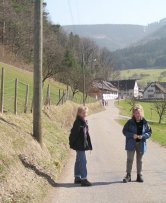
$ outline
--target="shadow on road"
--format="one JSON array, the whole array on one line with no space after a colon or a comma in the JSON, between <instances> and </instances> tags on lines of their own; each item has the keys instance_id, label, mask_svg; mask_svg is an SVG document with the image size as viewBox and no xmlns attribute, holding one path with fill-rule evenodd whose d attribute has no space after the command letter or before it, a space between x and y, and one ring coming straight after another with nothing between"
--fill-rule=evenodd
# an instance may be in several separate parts
<instances>
[{"instance_id":1,"label":"shadow on road","mask_svg":"<svg viewBox=\"0 0 166 203\"><path fill-rule=\"evenodd\" d=\"M25 155L21 155L20 153L19 158L20 160L25 167L34 171L37 175L42 177L47 180L49 184L53 187L60 187L69 188L80 187L79 183L78 185L77 185L73 183L56 183L50 175L40 169L28 160L28 159ZM114 181L110 182L94 182L93 181L92 186L101 186L115 184L122 183L122 181Z\"/></svg>"},{"instance_id":2,"label":"shadow on road","mask_svg":"<svg viewBox=\"0 0 166 203\"><path fill-rule=\"evenodd\" d=\"M122 183L122 181L116 181L112 182L92 182L92 186L103 186L107 185L118 184ZM79 185L77 185L73 183L58 183L57 182L56 187L60 187L69 188L81 187L81 185L77 184Z\"/></svg>"}]
</instances>

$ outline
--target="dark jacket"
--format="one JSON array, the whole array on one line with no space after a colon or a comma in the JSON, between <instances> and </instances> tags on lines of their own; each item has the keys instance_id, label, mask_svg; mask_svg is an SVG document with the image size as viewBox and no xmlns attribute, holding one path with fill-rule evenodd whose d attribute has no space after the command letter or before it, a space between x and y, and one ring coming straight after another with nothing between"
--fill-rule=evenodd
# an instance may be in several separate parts
<instances>
[{"instance_id":1,"label":"dark jacket","mask_svg":"<svg viewBox=\"0 0 166 203\"><path fill-rule=\"evenodd\" d=\"M75 121L71 130L71 132L69 138L69 142L70 148L71 148L77 151L81 151L92 150L92 146L90 137L87 122L82 119L78 116Z\"/></svg>"},{"instance_id":2,"label":"dark jacket","mask_svg":"<svg viewBox=\"0 0 166 203\"><path fill-rule=\"evenodd\" d=\"M137 134L137 127L136 123L134 119L129 119L131 120L128 120L123 129L123 133L126 138L126 145L125 149L130 151L134 151L135 150L136 142L136 141L133 136L135 135L133 134ZM145 152L147 147L146 146L146 140L151 137L152 132L151 128L148 123L145 119L143 119L143 123L142 138L140 141L140 152L143 153Z\"/></svg>"}]
</instances>

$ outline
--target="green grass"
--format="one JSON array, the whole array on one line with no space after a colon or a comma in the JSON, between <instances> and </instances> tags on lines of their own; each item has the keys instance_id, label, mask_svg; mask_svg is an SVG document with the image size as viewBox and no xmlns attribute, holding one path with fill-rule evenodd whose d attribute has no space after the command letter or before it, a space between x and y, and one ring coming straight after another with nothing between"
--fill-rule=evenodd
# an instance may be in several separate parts
<instances>
[{"instance_id":1,"label":"green grass","mask_svg":"<svg viewBox=\"0 0 166 203\"><path fill-rule=\"evenodd\" d=\"M15 80L17 77L18 81L18 113L23 113L24 111L25 98L26 90L26 84L30 85L29 86L29 92L28 107L28 111L30 111L32 103L33 91L33 76L32 72L30 72L8 65L1 63L0 64L0 70L1 72L1 67L4 67L5 73L4 94L4 107L5 111L10 112L14 112L14 105L15 85ZM50 89L51 95L50 94L51 100L51 104L55 105L58 103L59 99L59 88L61 91L61 96L64 89L65 91L66 89L66 85L56 82L52 80L49 80L45 82L43 89L43 104L46 99L47 92L47 88L48 84L50 85ZM81 103L82 101L82 93L78 92L73 100L73 101L77 103ZM90 103L95 101L92 97L88 97L86 102ZM71 91L70 94L72 94Z\"/></svg>"},{"instance_id":2,"label":"green grass","mask_svg":"<svg viewBox=\"0 0 166 203\"><path fill-rule=\"evenodd\" d=\"M166 125L162 124L152 123L150 123L152 128L153 133L152 138L155 142L156 141L163 146L166 146Z\"/></svg>"},{"instance_id":3,"label":"green grass","mask_svg":"<svg viewBox=\"0 0 166 203\"><path fill-rule=\"evenodd\" d=\"M139 102L144 108L145 113L145 117L147 120L151 120L153 121L149 122L152 128L152 133L153 131L152 138L153 140L157 142L163 146L166 146L166 124L159 124L157 123L158 119L158 115L154 112L153 111L151 116L151 111L150 109L152 105L151 103L145 102ZM120 104L116 103L117 106L120 110L120 114L122 115L129 116L131 115L131 111L128 109L131 109L131 107L127 101L126 100L122 100L118 103ZM126 119L122 119L118 121L121 125L123 125L125 124L127 120ZM166 122L166 118L164 118L163 121Z\"/></svg>"},{"instance_id":4,"label":"green grass","mask_svg":"<svg viewBox=\"0 0 166 203\"><path fill-rule=\"evenodd\" d=\"M162 74L165 70L165 68L161 69L136 69L126 70L120 71L121 78L123 79L127 79L132 78L134 79L138 77L140 78L138 82L144 86L146 86L147 82L158 81L166 81L166 76L165 74L162 78L161 76L164 74Z\"/></svg>"},{"instance_id":5,"label":"green grass","mask_svg":"<svg viewBox=\"0 0 166 203\"><path fill-rule=\"evenodd\" d=\"M137 102L142 105L144 109L146 119L154 122L158 122L159 118L158 114L153 110L153 103L149 102ZM123 115L127 116L131 116L131 106L128 101L129 100L122 100L118 102L120 103L119 104L117 103L116 103L118 107L119 107L121 112L119 112ZM165 123L166 121L166 116L165 116L162 121Z\"/></svg>"}]
</instances>

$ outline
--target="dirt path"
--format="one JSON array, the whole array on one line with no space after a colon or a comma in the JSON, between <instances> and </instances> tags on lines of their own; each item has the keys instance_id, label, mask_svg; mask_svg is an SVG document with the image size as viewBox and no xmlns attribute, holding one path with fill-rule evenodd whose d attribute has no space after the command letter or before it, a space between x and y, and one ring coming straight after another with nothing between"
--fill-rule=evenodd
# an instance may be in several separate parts
<instances>
[{"instance_id":1,"label":"dirt path","mask_svg":"<svg viewBox=\"0 0 166 203\"><path fill-rule=\"evenodd\" d=\"M94 150L90 153L87 153L89 177L89 180L93 182L93 187L87 188L83 188L79 186L75 186L73 183L73 169L75 154L71 157L65 169L63 176L59 182L59 187L55 188L47 201L49 203L121 203L119 202L128 203L166 203L166 149L161 147L157 144L149 140L148 147L148 151L145 155L143 165L144 163L144 173L143 171L145 182L141 183L134 182L136 175L134 163L132 178L133 182L126 184L122 183L122 179L125 174L126 156L124 148L124 138L121 132L123 128L115 121L118 117L118 111L114 106L111 102L106 111L93 115L89 117L89 123Z\"/></svg>"}]
</instances>

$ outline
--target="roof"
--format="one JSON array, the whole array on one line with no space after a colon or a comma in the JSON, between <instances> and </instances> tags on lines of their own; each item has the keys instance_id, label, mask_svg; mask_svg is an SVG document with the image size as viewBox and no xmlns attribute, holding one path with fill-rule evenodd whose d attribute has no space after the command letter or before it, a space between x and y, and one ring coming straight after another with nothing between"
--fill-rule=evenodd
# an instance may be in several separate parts
<instances>
[{"instance_id":1,"label":"roof","mask_svg":"<svg viewBox=\"0 0 166 203\"><path fill-rule=\"evenodd\" d=\"M166 82L150 82L152 83L148 84L144 91L145 92L148 88L150 86L153 84L155 84L156 87L164 93L166 93Z\"/></svg>"},{"instance_id":2,"label":"roof","mask_svg":"<svg viewBox=\"0 0 166 203\"><path fill-rule=\"evenodd\" d=\"M111 84L109 83L111 82L103 81L95 81L97 80L93 81L91 87L93 87L103 91L107 91L111 92L112 91L116 92L119 90Z\"/></svg>"},{"instance_id":3,"label":"roof","mask_svg":"<svg viewBox=\"0 0 166 203\"><path fill-rule=\"evenodd\" d=\"M117 88L117 89L122 90L129 90L134 89L136 81L135 79L130 79L132 80L117 80L111 81L109 82Z\"/></svg>"},{"instance_id":4,"label":"roof","mask_svg":"<svg viewBox=\"0 0 166 203\"><path fill-rule=\"evenodd\" d=\"M160 85L166 89L166 82L158 82Z\"/></svg>"},{"instance_id":5,"label":"roof","mask_svg":"<svg viewBox=\"0 0 166 203\"><path fill-rule=\"evenodd\" d=\"M164 93L166 94L166 84L164 88L163 84L159 83L154 84L156 85L156 87Z\"/></svg>"}]
</instances>

